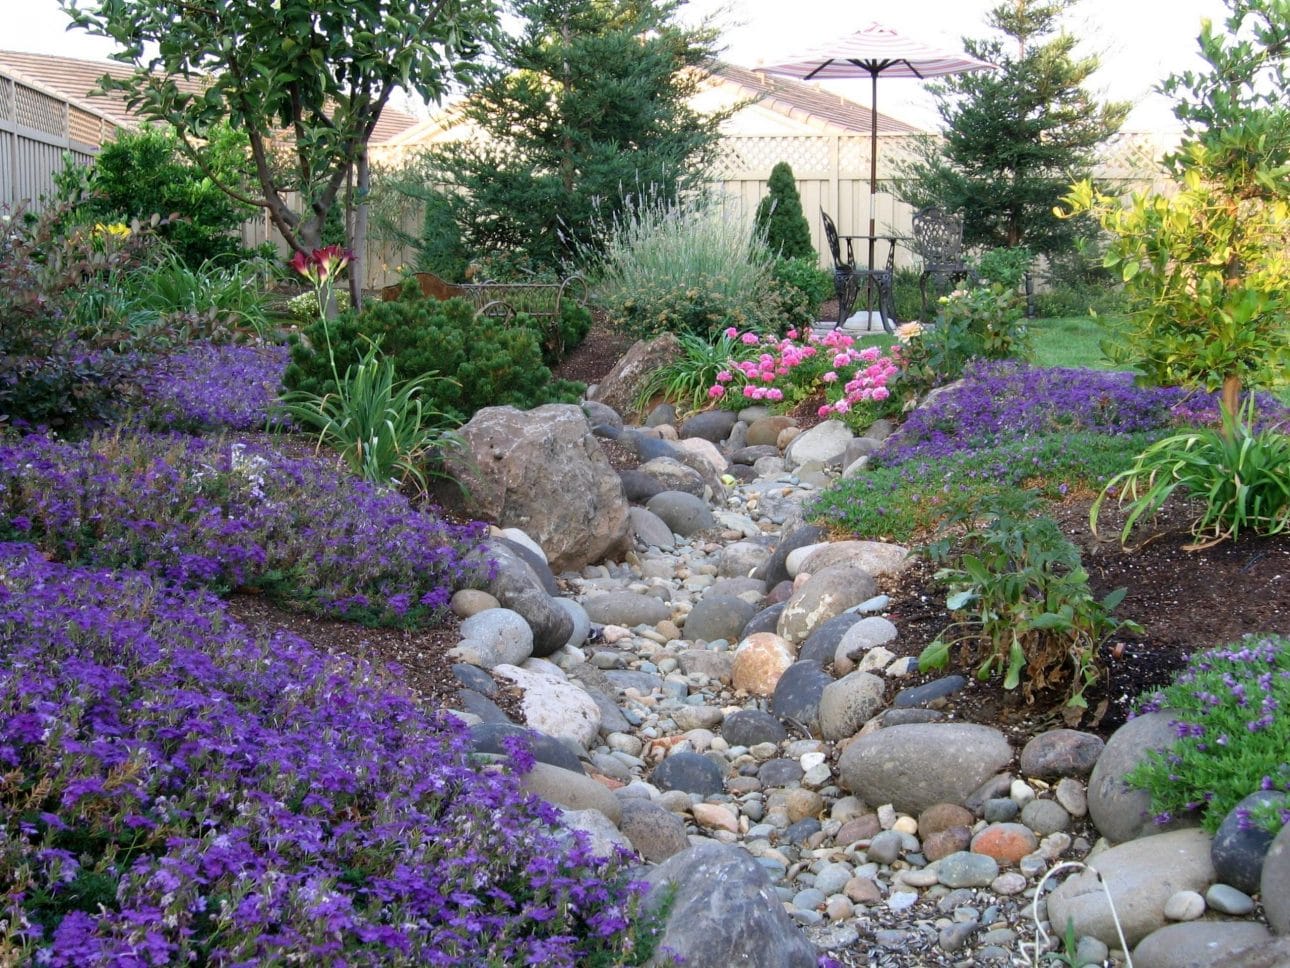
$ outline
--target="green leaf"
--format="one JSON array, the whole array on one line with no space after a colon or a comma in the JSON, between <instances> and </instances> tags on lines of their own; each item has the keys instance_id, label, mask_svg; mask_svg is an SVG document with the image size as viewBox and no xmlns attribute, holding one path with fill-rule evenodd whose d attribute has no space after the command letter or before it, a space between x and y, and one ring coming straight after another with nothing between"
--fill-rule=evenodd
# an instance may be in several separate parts
<instances>
[{"instance_id":1,"label":"green leaf","mask_svg":"<svg viewBox=\"0 0 1290 968\"><path fill-rule=\"evenodd\" d=\"M927 671L944 668L948 664L949 654L949 644L938 638L923 649L919 656L918 663L920 671Z\"/></svg>"},{"instance_id":2,"label":"green leaf","mask_svg":"<svg viewBox=\"0 0 1290 968\"><path fill-rule=\"evenodd\" d=\"M946 608L951 611L958 611L964 609L974 600L978 597L976 592L971 590L964 590L949 595L946 600Z\"/></svg>"}]
</instances>

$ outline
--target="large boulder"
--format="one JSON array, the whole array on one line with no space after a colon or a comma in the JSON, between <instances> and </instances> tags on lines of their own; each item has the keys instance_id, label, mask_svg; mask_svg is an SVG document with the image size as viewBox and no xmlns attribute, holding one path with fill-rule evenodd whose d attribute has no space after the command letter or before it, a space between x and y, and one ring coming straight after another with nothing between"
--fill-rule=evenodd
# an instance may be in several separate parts
<instances>
[{"instance_id":1,"label":"large boulder","mask_svg":"<svg viewBox=\"0 0 1290 968\"><path fill-rule=\"evenodd\" d=\"M1199 829L1184 829L1133 840L1098 854L1089 861L1097 873L1086 870L1066 880L1048 897L1049 920L1062 931L1070 919L1078 936L1091 935L1109 945L1118 945L1117 918L1129 945L1134 945L1166 924L1165 903L1180 890L1203 893L1216 877L1210 858L1211 839ZM1108 890L1114 915L1106 899Z\"/></svg>"},{"instance_id":2,"label":"large boulder","mask_svg":"<svg viewBox=\"0 0 1290 968\"><path fill-rule=\"evenodd\" d=\"M963 804L975 790L1010 763L1012 751L1004 734L988 726L960 723L924 723L888 727L858 738L845 748L838 767L840 785L871 804L891 803L897 810L915 815L937 803Z\"/></svg>"},{"instance_id":3,"label":"large boulder","mask_svg":"<svg viewBox=\"0 0 1290 968\"><path fill-rule=\"evenodd\" d=\"M657 370L679 358L682 352L680 342L674 334L665 333L653 339L635 343L613 368L588 395L590 400L607 405L620 414L630 415L636 412L636 402L643 385Z\"/></svg>"},{"instance_id":4,"label":"large boulder","mask_svg":"<svg viewBox=\"0 0 1290 968\"><path fill-rule=\"evenodd\" d=\"M521 711L527 726L550 736L571 739L583 748L589 747L597 736L601 719L601 713L595 701L577 684L560 675L545 671L538 671L502 664L493 668L494 675L508 680L521 690Z\"/></svg>"},{"instance_id":5,"label":"large boulder","mask_svg":"<svg viewBox=\"0 0 1290 968\"><path fill-rule=\"evenodd\" d=\"M778 968L814 968L819 954L788 916L766 873L752 856L740 847L712 842L695 846L672 856L648 872L647 879L653 888L645 903L651 909L671 895L672 905L659 944L659 954L649 964L667 964L668 954L678 956L684 964L698 966L764 966ZM669 886L675 894L656 888Z\"/></svg>"},{"instance_id":6,"label":"large boulder","mask_svg":"<svg viewBox=\"0 0 1290 968\"><path fill-rule=\"evenodd\" d=\"M460 431L465 450L447 458L447 472L462 484L462 510L470 516L522 530L543 548L554 571L577 570L588 564L620 555L629 549L628 505L621 481L602 450L581 408L573 405L550 404L526 412L510 407L482 408Z\"/></svg>"},{"instance_id":7,"label":"large boulder","mask_svg":"<svg viewBox=\"0 0 1290 968\"><path fill-rule=\"evenodd\" d=\"M1118 843L1182 826L1196 825L1196 818L1189 816L1176 817L1168 826L1155 825L1149 792L1125 783L1125 777L1153 751L1170 749L1178 735L1174 725L1178 715L1167 709L1133 718L1111 736L1093 768L1088 784L1088 804L1089 814L1098 831L1110 841Z\"/></svg>"}]
</instances>

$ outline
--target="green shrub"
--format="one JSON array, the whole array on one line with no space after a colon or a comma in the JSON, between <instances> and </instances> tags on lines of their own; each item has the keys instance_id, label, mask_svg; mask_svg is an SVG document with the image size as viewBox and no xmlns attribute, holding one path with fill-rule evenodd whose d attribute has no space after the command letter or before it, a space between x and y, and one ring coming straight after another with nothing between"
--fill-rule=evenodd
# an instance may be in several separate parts
<instances>
[{"instance_id":1,"label":"green shrub","mask_svg":"<svg viewBox=\"0 0 1290 968\"><path fill-rule=\"evenodd\" d=\"M789 259L781 258L775 262L772 270L774 279L804 295L808 302L809 309L813 322L822 303L833 297L835 292L833 273L820 268L813 252L808 256Z\"/></svg>"},{"instance_id":2,"label":"green shrub","mask_svg":"<svg viewBox=\"0 0 1290 968\"><path fill-rule=\"evenodd\" d=\"M1159 824L1184 816L1196 816L1211 835L1243 797L1260 790L1290 791L1290 769L1286 764L1286 751L1290 746L1290 717L1284 714L1290 703L1290 640L1276 635L1246 640L1196 655L1169 686L1139 699L1138 713L1169 709L1176 719L1176 739L1171 748L1147 751L1146 759L1127 775L1126 782L1151 793L1151 807ZM1285 802L1254 811L1244 822L1275 834L1290 818Z\"/></svg>"},{"instance_id":3,"label":"green shrub","mask_svg":"<svg viewBox=\"0 0 1290 968\"><path fill-rule=\"evenodd\" d=\"M103 146L84 185L90 193L79 205L78 217L96 221L146 219L155 214L168 220L161 233L181 261L195 268L213 258L235 255L241 252L240 226L255 210L237 204L197 167L182 157L174 134L147 126L138 132L127 132ZM210 133L216 149L210 152L222 181L235 185L241 182L239 171L245 137L226 127ZM59 188L73 183L65 179Z\"/></svg>"},{"instance_id":4,"label":"green shrub","mask_svg":"<svg viewBox=\"0 0 1290 968\"><path fill-rule=\"evenodd\" d=\"M1254 396L1249 397L1241 415L1224 414L1222 429L1210 427L1191 429L1155 442L1135 458L1133 465L1110 481L1091 507L1089 520L1094 532L1102 503L1113 492L1130 507L1120 536L1125 543L1140 519L1156 514L1178 488L1204 505L1190 527L1195 543L1189 549L1207 547L1248 531L1263 535L1276 535L1290 528L1290 437L1277 426L1254 430Z\"/></svg>"},{"instance_id":5,"label":"green shrub","mask_svg":"<svg viewBox=\"0 0 1290 968\"><path fill-rule=\"evenodd\" d=\"M893 306L896 319L902 321L931 321L923 319L922 301L919 285L920 270L909 267L902 267L895 270L893 282ZM830 299L833 293L832 279L830 274Z\"/></svg>"},{"instance_id":6,"label":"green shrub","mask_svg":"<svg viewBox=\"0 0 1290 968\"><path fill-rule=\"evenodd\" d=\"M443 376L427 388L422 400L426 410L439 412L456 421L465 421L481 407L511 405L524 409L553 401L572 402L579 398L584 386L568 381L553 381L542 355L534 329L477 316L473 306L461 298L443 301L412 298L371 304L360 313L346 312L329 322L317 320L291 341L292 361L284 375L285 389L323 396L337 389L325 351L328 333L339 369L361 361L371 340L379 340L383 351L399 372Z\"/></svg>"},{"instance_id":7,"label":"green shrub","mask_svg":"<svg viewBox=\"0 0 1290 968\"><path fill-rule=\"evenodd\" d=\"M814 261L817 257L811 238L809 225L803 213L801 200L791 168L786 162L779 162L773 168L768 181L768 194L759 202L754 219L755 230L775 256L784 260L807 259Z\"/></svg>"},{"instance_id":8,"label":"green shrub","mask_svg":"<svg viewBox=\"0 0 1290 968\"><path fill-rule=\"evenodd\" d=\"M956 620L920 654L919 670L945 668L956 645L963 645L965 656L976 643L977 679L985 680L1002 673L1005 690L1020 688L1027 703L1035 702L1038 693L1063 689L1070 710L1087 709L1084 690L1098 681L1102 671L1098 654L1101 644L1122 626L1140 632L1136 623L1116 621L1111 614L1126 593L1121 587L1100 601L1094 599L1076 546L1062 535L1060 528L1049 518L1027 516L1033 502L1004 496L985 501L986 522L952 545L944 539L930 548L933 559L947 563L934 577L949 589L945 605ZM979 519L981 507L966 510L967 521Z\"/></svg>"},{"instance_id":9,"label":"green shrub","mask_svg":"<svg viewBox=\"0 0 1290 968\"><path fill-rule=\"evenodd\" d=\"M726 327L765 329L778 326L778 300L767 299L774 260L737 207L701 200L692 200L671 206L658 202L646 202L607 228L595 291L597 299L608 308L618 323L633 334L646 335L663 331L691 332L709 339Z\"/></svg>"},{"instance_id":10,"label":"green shrub","mask_svg":"<svg viewBox=\"0 0 1290 968\"><path fill-rule=\"evenodd\" d=\"M451 201L441 192L430 189L420 196L424 209L422 233L416 244L416 266L419 271L428 271L449 282L455 282L463 279L469 258L456 222Z\"/></svg>"},{"instance_id":11,"label":"green shrub","mask_svg":"<svg viewBox=\"0 0 1290 968\"><path fill-rule=\"evenodd\" d=\"M156 267L130 274L128 288L135 305L160 314L169 333L186 341L197 338L215 340L231 338L239 333L265 338L269 330L267 295L256 265L250 262L224 266L211 261L196 267L189 266L175 254Z\"/></svg>"}]
</instances>

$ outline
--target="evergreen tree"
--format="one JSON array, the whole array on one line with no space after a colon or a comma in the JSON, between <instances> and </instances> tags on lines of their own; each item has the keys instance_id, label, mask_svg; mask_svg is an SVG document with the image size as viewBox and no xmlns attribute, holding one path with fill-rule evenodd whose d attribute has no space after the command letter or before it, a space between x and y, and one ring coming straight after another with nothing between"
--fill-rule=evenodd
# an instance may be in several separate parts
<instances>
[{"instance_id":1,"label":"evergreen tree","mask_svg":"<svg viewBox=\"0 0 1290 968\"><path fill-rule=\"evenodd\" d=\"M687 105L702 76L696 69L711 60L715 35L711 30L680 27L672 21L680 3L642 0L519 0L515 10L524 22L522 34L503 40L498 52L502 73L467 100L464 114L483 132L481 137L440 150L435 160L446 181L462 190L455 195L462 232L469 246L484 252L507 251L549 268L593 245L595 224L615 219L634 200L646 195L667 201L704 182L707 159L717 139L720 116L698 115Z\"/></svg>"},{"instance_id":2,"label":"evergreen tree","mask_svg":"<svg viewBox=\"0 0 1290 968\"><path fill-rule=\"evenodd\" d=\"M755 216L755 224L758 231L764 233L767 244L771 251L781 258L815 257L816 253L811 241L809 225L803 213L801 200L791 168L785 161L775 165L768 180L768 195L759 203Z\"/></svg>"},{"instance_id":3,"label":"evergreen tree","mask_svg":"<svg viewBox=\"0 0 1290 968\"><path fill-rule=\"evenodd\" d=\"M999 65L999 70L962 73L932 87L947 130L943 141L924 140L917 159L901 167L897 194L915 207L933 205L964 214L964 243L988 247L1024 245L1037 254L1053 254L1069 249L1080 233L1090 231L1086 223L1059 220L1052 212L1072 183L1088 177L1097 147L1117 132L1128 112L1128 103L1099 104L1083 86L1100 64L1096 57L1074 58L1076 38L1059 28L1058 21L1079 0L1009 0L991 10L987 24L1011 40L964 40L965 49L973 56Z\"/></svg>"}]
</instances>

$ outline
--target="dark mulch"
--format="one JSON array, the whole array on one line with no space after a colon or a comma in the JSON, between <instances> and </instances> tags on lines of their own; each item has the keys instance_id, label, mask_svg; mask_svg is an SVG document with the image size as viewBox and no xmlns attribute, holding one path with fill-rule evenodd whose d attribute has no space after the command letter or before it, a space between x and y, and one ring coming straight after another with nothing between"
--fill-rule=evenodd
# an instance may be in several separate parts
<instances>
[{"instance_id":1,"label":"dark mulch","mask_svg":"<svg viewBox=\"0 0 1290 968\"><path fill-rule=\"evenodd\" d=\"M1089 495L1071 498L1048 511L1081 548L1093 589L1099 597L1123 585L1129 592L1116 614L1144 625L1143 635L1120 635L1105 645L1106 680L1088 693L1093 713L1080 724L1106 734L1124 720L1130 700L1141 691L1166 683L1189 654L1254 633L1290 634L1290 538L1245 538L1199 551L1186 551L1185 508L1176 508L1153 526L1159 536L1140 547L1124 550L1117 540L1118 508L1105 511L1101 541L1090 533L1088 523ZM229 606L240 619L256 629L289 628L326 650L400 668L397 678L415 690L430 707L454 703L457 686L444 653L457 642L456 621L433 631L368 629L279 607L259 596L234 596ZM933 568L922 560L885 589L891 596L890 615L901 631L893 652L916 656L951 620L944 606L944 592L932 579ZM1018 693L1004 692L998 680L981 683L972 678L968 687L945 707L957 718L1002 726L1020 739L1060 722L1061 696L1050 695L1027 707ZM555 371L558 376L594 384L605 376L633 341L597 318L587 339ZM296 456L313 452L311 440L272 437ZM804 425L812 423L818 400L804 403L797 415ZM628 455L617 455L616 464L629 465ZM510 696L497 700L505 708Z\"/></svg>"}]
</instances>

